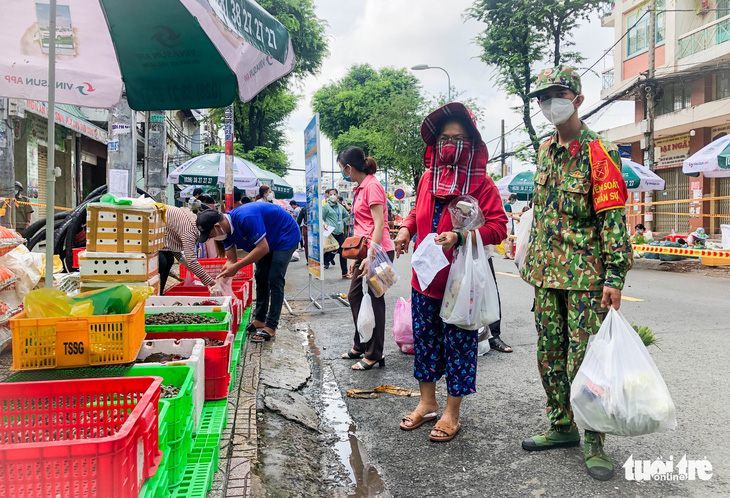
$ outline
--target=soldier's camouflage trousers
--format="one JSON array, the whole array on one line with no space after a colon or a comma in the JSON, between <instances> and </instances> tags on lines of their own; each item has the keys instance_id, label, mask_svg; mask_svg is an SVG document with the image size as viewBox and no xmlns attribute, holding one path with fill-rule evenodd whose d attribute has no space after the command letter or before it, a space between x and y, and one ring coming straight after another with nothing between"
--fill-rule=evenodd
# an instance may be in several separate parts
<instances>
[{"instance_id":1,"label":"soldier's camouflage trousers","mask_svg":"<svg viewBox=\"0 0 730 498\"><path fill-rule=\"evenodd\" d=\"M547 397L547 414L552 426L570 426L573 421L573 414L570 405L570 386L584 358L588 339L598 331L607 311L601 307L602 291L576 291L556 289L548 289L535 287L535 322L538 335L537 357L539 370Z\"/></svg>"}]
</instances>

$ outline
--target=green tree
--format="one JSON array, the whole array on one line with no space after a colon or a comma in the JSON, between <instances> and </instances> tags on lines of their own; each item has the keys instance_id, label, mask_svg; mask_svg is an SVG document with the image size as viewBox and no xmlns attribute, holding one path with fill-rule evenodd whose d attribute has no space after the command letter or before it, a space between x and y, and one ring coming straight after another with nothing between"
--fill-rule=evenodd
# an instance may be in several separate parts
<instances>
[{"instance_id":1,"label":"green tree","mask_svg":"<svg viewBox=\"0 0 730 498\"><path fill-rule=\"evenodd\" d=\"M320 114L320 129L332 142L335 150L340 151L351 145L359 146L369 155L375 158L379 165L397 178L414 182L414 187L423 172L422 155L424 146L420 136L420 126L425 110L425 100L422 96L418 80L406 69L384 68L377 70L366 64L352 66L344 78L318 89L313 98L313 109Z\"/></svg>"},{"instance_id":2,"label":"green tree","mask_svg":"<svg viewBox=\"0 0 730 498\"><path fill-rule=\"evenodd\" d=\"M563 47L573 46L572 35L579 22L586 19L600 7L604 0L476 0L471 8L467 10L466 16L484 22L486 27L477 40L482 49L481 60L497 69L496 81L508 94L518 96L523 104L516 109L522 112L522 118L535 156L539 147L539 139L532 121L529 95L541 67L549 65L578 64L584 60L577 51L563 51Z\"/></svg>"},{"instance_id":3,"label":"green tree","mask_svg":"<svg viewBox=\"0 0 730 498\"><path fill-rule=\"evenodd\" d=\"M263 168L281 175L285 174L289 164L288 159L283 150L286 144L284 125L287 119L296 108L301 98L292 89L296 83L306 76L318 73L328 51L324 36L326 23L317 17L312 0L262 0L257 2L288 29L296 58L296 64L292 73L270 84L249 102L243 103L238 97L234 102L234 137L236 144L236 153ZM215 109L210 112L215 126L221 126L224 119L224 109Z\"/></svg>"}]
</instances>

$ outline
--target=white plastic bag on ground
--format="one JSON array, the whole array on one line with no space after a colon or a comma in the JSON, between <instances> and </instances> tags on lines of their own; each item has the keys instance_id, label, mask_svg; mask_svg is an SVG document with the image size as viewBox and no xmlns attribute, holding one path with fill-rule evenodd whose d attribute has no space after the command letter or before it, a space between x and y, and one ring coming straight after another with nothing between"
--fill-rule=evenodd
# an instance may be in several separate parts
<instances>
[{"instance_id":1,"label":"white plastic bag on ground","mask_svg":"<svg viewBox=\"0 0 730 498\"><path fill-rule=\"evenodd\" d=\"M675 407L665 383L642 340L621 313L611 308L598 333L589 339L586 355L572 384L570 400L576 424L581 428L621 436L634 436L676 429L676 418Z\"/></svg>"},{"instance_id":2,"label":"white plastic bag on ground","mask_svg":"<svg viewBox=\"0 0 730 498\"><path fill-rule=\"evenodd\" d=\"M514 261L518 269L521 270L525 260L527 252L533 218L533 210L532 208L522 214L516 230L516 235L515 256Z\"/></svg>"},{"instance_id":3,"label":"white plastic bag on ground","mask_svg":"<svg viewBox=\"0 0 730 498\"><path fill-rule=\"evenodd\" d=\"M440 312L440 316L444 322L468 330L477 330L483 325L481 311L483 306L487 277L491 278L491 272L478 231L474 232L476 239L476 249L473 245L471 232L467 235L465 245L460 248L452 263L448 278Z\"/></svg>"},{"instance_id":4,"label":"white plastic bag on ground","mask_svg":"<svg viewBox=\"0 0 730 498\"><path fill-rule=\"evenodd\" d=\"M375 319L371 297L368 291L368 286L365 274L361 275L362 281L362 286L363 298L361 302L360 308L357 321L357 328L360 338L361 343L369 342L372 336L375 325Z\"/></svg>"}]
</instances>

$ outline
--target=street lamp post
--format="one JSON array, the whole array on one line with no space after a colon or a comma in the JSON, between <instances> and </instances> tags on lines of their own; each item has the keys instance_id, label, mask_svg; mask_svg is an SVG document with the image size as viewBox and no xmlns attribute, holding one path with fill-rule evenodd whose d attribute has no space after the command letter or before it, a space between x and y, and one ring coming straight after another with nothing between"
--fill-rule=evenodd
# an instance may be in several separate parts
<instances>
[{"instance_id":1,"label":"street lamp post","mask_svg":"<svg viewBox=\"0 0 730 498\"><path fill-rule=\"evenodd\" d=\"M448 95L448 101L451 102L451 89L450 76L448 72L444 68L436 66L430 66L426 64L420 64L412 67L411 69L417 71L417 70L438 69L442 70L447 76L448 88L447 97Z\"/></svg>"}]
</instances>

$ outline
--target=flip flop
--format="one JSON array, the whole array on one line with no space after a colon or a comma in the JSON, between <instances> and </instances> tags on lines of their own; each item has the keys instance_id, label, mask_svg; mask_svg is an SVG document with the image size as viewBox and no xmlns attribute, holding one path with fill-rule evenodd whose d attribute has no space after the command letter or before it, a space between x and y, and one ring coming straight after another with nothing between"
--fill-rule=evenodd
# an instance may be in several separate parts
<instances>
[{"instance_id":1,"label":"flip flop","mask_svg":"<svg viewBox=\"0 0 730 498\"><path fill-rule=\"evenodd\" d=\"M254 326L253 322L252 322L248 324L246 328L246 332L250 334L254 334L263 329L264 328L258 328Z\"/></svg>"},{"instance_id":2,"label":"flip flop","mask_svg":"<svg viewBox=\"0 0 730 498\"><path fill-rule=\"evenodd\" d=\"M272 335L267 332L263 330L259 330L251 337L250 341L253 342L266 342L275 339L275 335ZM263 338L261 339L255 339L256 336Z\"/></svg>"},{"instance_id":3,"label":"flip flop","mask_svg":"<svg viewBox=\"0 0 730 498\"><path fill-rule=\"evenodd\" d=\"M407 431L415 429L419 427L425 423L437 419L437 412L432 412L422 415L414 411L407 415L403 418L400 424L400 428ZM411 422L412 426L404 425L405 422Z\"/></svg>"},{"instance_id":4,"label":"flip flop","mask_svg":"<svg viewBox=\"0 0 730 498\"><path fill-rule=\"evenodd\" d=\"M461 428L461 424L459 422L455 428L449 424L441 420L440 419L432 429L432 431L429 435L429 440L437 442L448 442L454 438ZM448 434L445 436L437 436L433 434L433 431L439 431Z\"/></svg>"}]
</instances>

